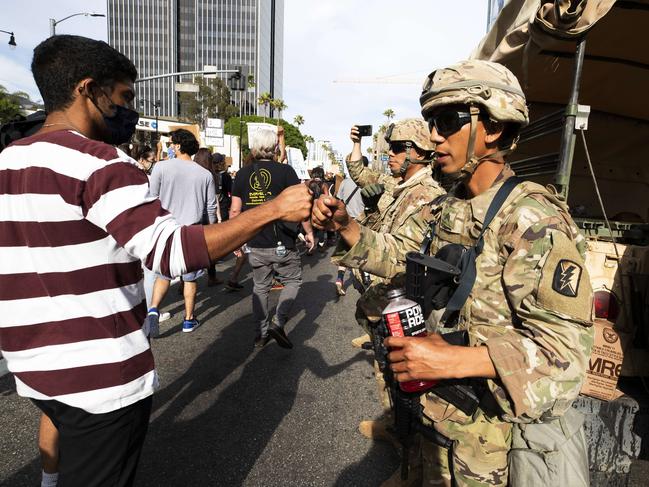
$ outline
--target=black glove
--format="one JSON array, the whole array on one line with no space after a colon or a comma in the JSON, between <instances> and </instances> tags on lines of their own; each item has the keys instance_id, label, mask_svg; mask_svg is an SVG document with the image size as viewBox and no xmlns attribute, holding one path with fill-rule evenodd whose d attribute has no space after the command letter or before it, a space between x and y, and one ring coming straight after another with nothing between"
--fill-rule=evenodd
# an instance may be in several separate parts
<instances>
[{"instance_id":1,"label":"black glove","mask_svg":"<svg viewBox=\"0 0 649 487\"><path fill-rule=\"evenodd\" d=\"M364 204L366 213L371 213L376 211L378 202L385 190L385 186L379 183L375 183L366 186L362 189L360 194Z\"/></svg>"}]
</instances>

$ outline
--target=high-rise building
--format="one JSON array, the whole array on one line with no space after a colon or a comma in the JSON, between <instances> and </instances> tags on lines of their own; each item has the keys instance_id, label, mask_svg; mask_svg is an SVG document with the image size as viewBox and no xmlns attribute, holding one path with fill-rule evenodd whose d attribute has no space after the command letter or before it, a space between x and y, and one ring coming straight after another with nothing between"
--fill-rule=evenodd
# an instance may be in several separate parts
<instances>
[{"instance_id":1,"label":"high-rise building","mask_svg":"<svg viewBox=\"0 0 649 487\"><path fill-rule=\"evenodd\" d=\"M234 65L247 66L255 84L246 91L233 91L233 104L241 107L244 114L255 114L259 110L256 101L261 92L270 92L273 98L282 98L284 0L107 0L108 24L108 43L134 61L140 78L175 72L203 70L205 66L213 66L217 69L231 69ZM136 84L136 93L146 116L154 116L153 103L160 100L160 116L177 116L179 112L179 101L176 82L192 82L192 76L182 76L141 82ZM227 80L225 73L221 78Z\"/></svg>"}]
</instances>

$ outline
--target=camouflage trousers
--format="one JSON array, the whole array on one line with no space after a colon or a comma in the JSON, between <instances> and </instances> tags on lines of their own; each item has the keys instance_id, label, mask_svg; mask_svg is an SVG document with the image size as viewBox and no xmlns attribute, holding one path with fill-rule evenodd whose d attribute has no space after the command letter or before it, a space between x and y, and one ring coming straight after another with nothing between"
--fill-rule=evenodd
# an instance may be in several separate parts
<instances>
[{"instance_id":1,"label":"camouflage trousers","mask_svg":"<svg viewBox=\"0 0 649 487\"><path fill-rule=\"evenodd\" d=\"M373 363L374 367L374 373L377 386L377 389L380 402L385 414L391 414L391 402L388 389L383 374L379 368L378 362L375 359ZM357 306L355 317L357 322L365 331L371 337L373 337L374 327L367 318L363 311Z\"/></svg>"},{"instance_id":2,"label":"camouflage trousers","mask_svg":"<svg viewBox=\"0 0 649 487\"><path fill-rule=\"evenodd\" d=\"M470 487L483 486L506 486L508 482L508 453L511 446L512 424L500 421L497 417L488 417L479 409L470 423L462 424L448 420L435 423L435 429L453 441L451 451L426 441L422 441L421 450L422 486L466 486Z\"/></svg>"},{"instance_id":3,"label":"camouflage trousers","mask_svg":"<svg viewBox=\"0 0 649 487\"><path fill-rule=\"evenodd\" d=\"M426 487L449 486L506 486L508 481L508 453L511 447L512 431L512 424L504 422L495 417L486 415L482 410L478 410L472 419L457 411L452 415L461 421L448 420L446 411L441 412L434 427L441 433L454 442L451 451L420 438L411 450L410 461L411 481L400 484L397 474L390 485L413 485L412 480L421 478L421 485ZM386 412L391 411L391 402L385 380L375 360L375 377L381 405ZM374 327L361 308L357 307L355 317L359 325L372 337ZM454 483L450 480L452 471Z\"/></svg>"}]
</instances>

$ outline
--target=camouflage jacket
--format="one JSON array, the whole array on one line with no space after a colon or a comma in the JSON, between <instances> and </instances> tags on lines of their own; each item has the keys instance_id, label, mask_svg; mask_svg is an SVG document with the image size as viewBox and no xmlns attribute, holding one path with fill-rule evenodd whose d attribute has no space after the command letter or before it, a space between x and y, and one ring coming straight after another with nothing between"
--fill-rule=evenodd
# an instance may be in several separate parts
<instances>
[{"instance_id":1,"label":"camouflage jacket","mask_svg":"<svg viewBox=\"0 0 649 487\"><path fill-rule=\"evenodd\" d=\"M477 277L469 298L460 312L457 328L469 330L471 346L486 345L499 378L487 382L502 419L509 422L532 422L562 415L577 396L583 382L593 342L591 323L592 292L589 277L584 266L586 242L569 215L566 205L544 187L527 181L520 184L514 189L484 234L484 249L476 261ZM486 211L500 186L513 173L507 166L502 177L487 191L468 200L449 196L437 207L430 207L431 218L436 222L435 235L431 248L431 255L448 243L474 244L481 230ZM429 392L425 407L425 414L435 421L451 418L461 423L470 419Z\"/></svg>"},{"instance_id":2,"label":"camouflage jacket","mask_svg":"<svg viewBox=\"0 0 649 487\"><path fill-rule=\"evenodd\" d=\"M349 156L346 159L347 168L351 178L361 189L368 185L378 183L384 185L385 191L379 200L377 207L377 215L383 214L393 201L392 194L393 190L397 186L399 179L387 174L381 173L364 166L362 160L351 160ZM371 218L370 215L366 215L367 220L366 224L371 227L378 218Z\"/></svg>"},{"instance_id":3,"label":"camouflage jacket","mask_svg":"<svg viewBox=\"0 0 649 487\"><path fill-rule=\"evenodd\" d=\"M426 166L406 181L396 186L392 192L393 201L381 215L381 219L371 228L362 225L360 240L351 249L342 242L336 249L333 259L335 263L346 267L359 269L384 279L374 281L370 287L363 295L359 305L371 321L378 321L385 303L384 296L387 284L397 285L404 279L402 274L399 281L393 282L394 277L405 271L405 253L419 249L430 222L419 217L419 213L433 200L445 192L433 178L430 167Z\"/></svg>"}]
</instances>

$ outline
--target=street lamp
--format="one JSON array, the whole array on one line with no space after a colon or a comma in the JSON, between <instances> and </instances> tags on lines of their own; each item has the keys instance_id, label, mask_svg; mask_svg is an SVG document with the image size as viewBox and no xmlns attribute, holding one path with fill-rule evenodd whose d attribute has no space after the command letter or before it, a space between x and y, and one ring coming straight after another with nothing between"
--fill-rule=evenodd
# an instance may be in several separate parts
<instances>
[{"instance_id":1,"label":"street lamp","mask_svg":"<svg viewBox=\"0 0 649 487\"><path fill-rule=\"evenodd\" d=\"M62 22L70 18L83 15L83 16L98 17L105 17L105 14L94 13L86 12L82 12L80 13L76 13L68 16L60 20L56 20L51 18L49 19L50 25L50 36L56 35L56 26Z\"/></svg>"},{"instance_id":2,"label":"street lamp","mask_svg":"<svg viewBox=\"0 0 649 487\"><path fill-rule=\"evenodd\" d=\"M14 33L9 31L0 30L0 32L5 33L10 35L10 39L8 43L11 49L15 49L17 45L15 39Z\"/></svg>"}]
</instances>

